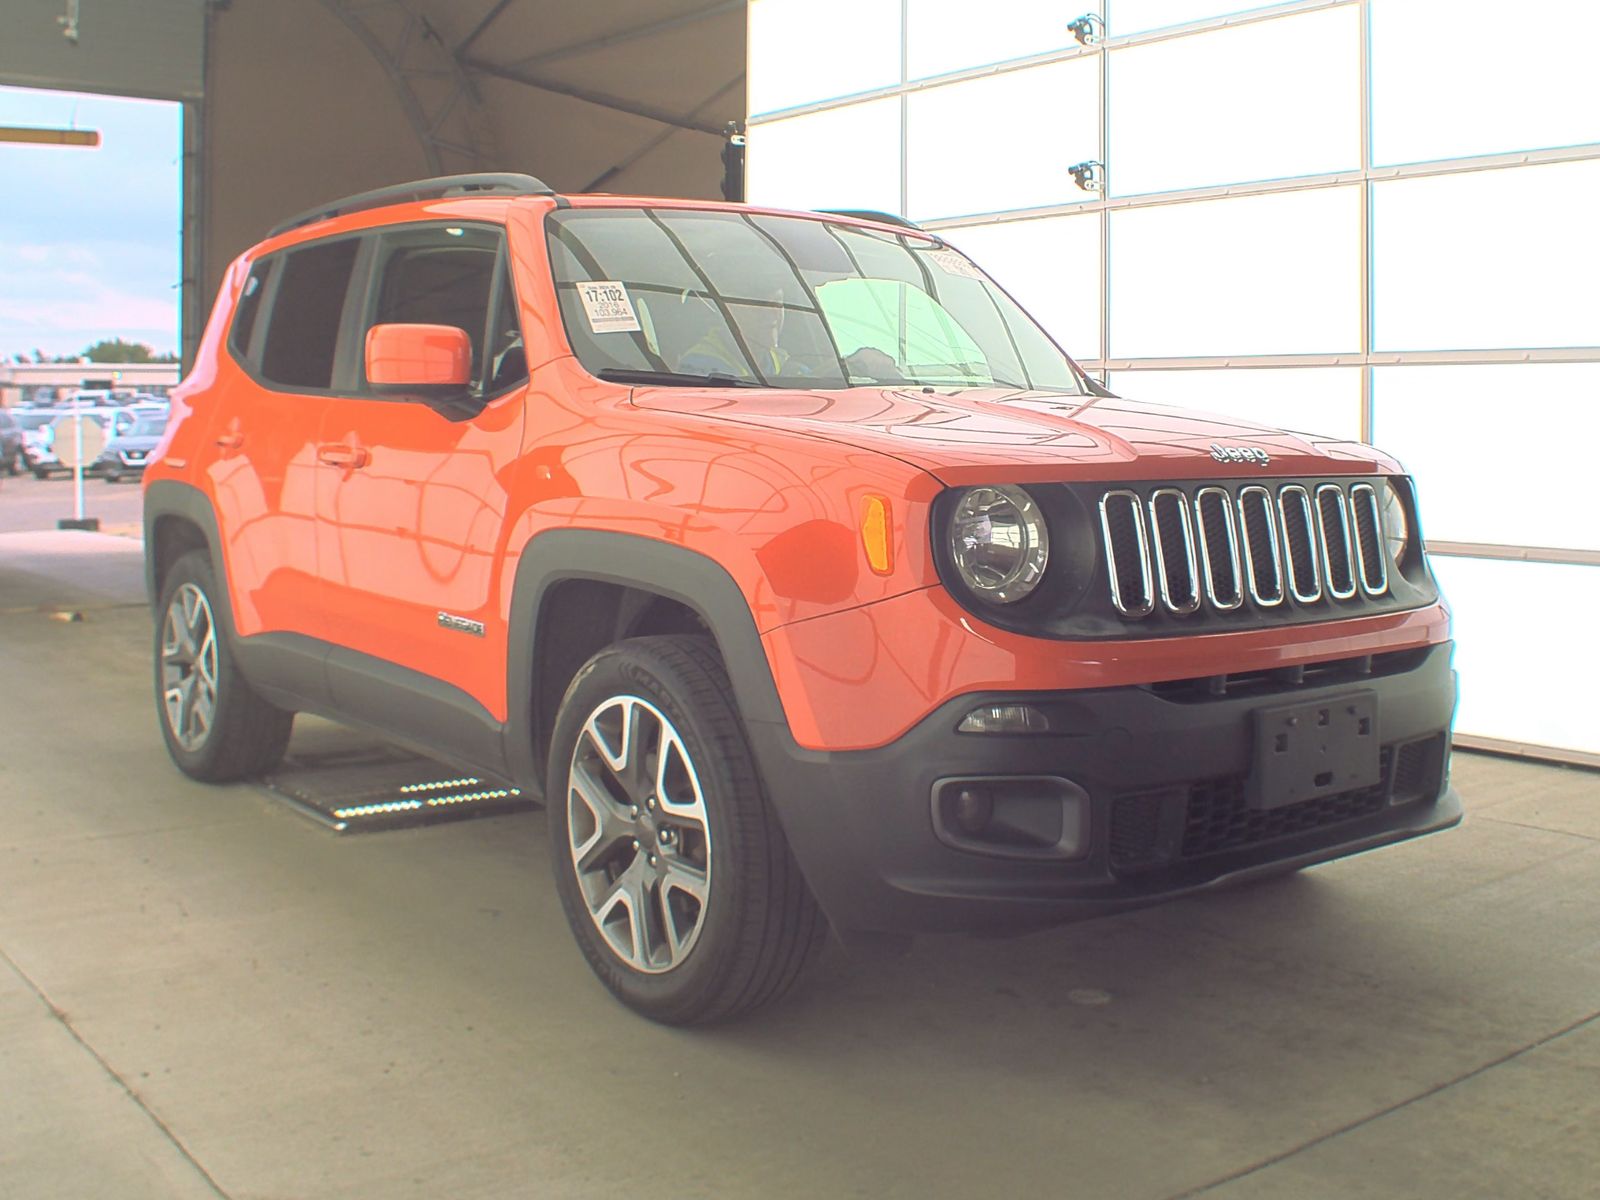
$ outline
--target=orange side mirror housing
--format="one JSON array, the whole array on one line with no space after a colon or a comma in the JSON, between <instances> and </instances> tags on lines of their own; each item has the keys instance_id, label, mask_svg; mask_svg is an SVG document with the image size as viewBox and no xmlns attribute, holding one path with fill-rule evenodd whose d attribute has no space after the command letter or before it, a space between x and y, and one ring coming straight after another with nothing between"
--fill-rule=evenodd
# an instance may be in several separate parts
<instances>
[{"instance_id":1,"label":"orange side mirror housing","mask_svg":"<svg viewBox=\"0 0 1600 1200\"><path fill-rule=\"evenodd\" d=\"M472 351L469 335L459 327L425 324L378 324L368 331L365 347L365 365L367 381L376 387L410 389L465 388L471 383Z\"/></svg>"}]
</instances>

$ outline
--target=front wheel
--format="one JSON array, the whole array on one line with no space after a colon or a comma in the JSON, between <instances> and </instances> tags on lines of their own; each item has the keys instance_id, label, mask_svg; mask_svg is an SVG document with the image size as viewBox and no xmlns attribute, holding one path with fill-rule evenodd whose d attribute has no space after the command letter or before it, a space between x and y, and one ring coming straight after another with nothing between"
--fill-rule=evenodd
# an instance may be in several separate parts
<instances>
[{"instance_id":1,"label":"front wheel","mask_svg":"<svg viewBox=\"0 0 1600 1200\"><path fill-rule=\"evenodd\" d=\"M258 775L276 765L286 751L294 716L256 695L238 669L217 611L220 596L208 556L196 550L180 557L163 580L155 645L155 690L164 740L176 765L189 777L208 782L225 782Z\"/></svg>"},{"instance_id":2,"label":"front wheel","mask_svg":"<svg viewBox=\"0 0 1600 1200\"><path fill-rule=\"evenodd\" d=\"M660 635L621 642L595 655L574 678L561 705L551 746L547 797L557 889L573 933L596 975L619 1000L650 1019L679 1026L727 1020L774 1001L790 989L823 941L825 926L767 800L720 660L710 638Z\"/></svg>"}]
</instances>

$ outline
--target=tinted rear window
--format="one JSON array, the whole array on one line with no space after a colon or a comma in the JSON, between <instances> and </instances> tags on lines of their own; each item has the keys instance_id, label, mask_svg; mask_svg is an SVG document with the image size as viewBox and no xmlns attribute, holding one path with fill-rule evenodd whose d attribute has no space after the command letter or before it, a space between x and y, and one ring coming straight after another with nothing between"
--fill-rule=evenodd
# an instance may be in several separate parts
<instances>
[{"instance_id":1,"label":"tinted rear window","mask_svg":"<svg viewBox=\"0 0 1600 1200\"><path fill-rule=\"evenodd\" d=\"M267 381L292 388L325 390L331 387L340 323L358 244L354 238L314 245L285 254L280 269L282 275L268 319L260 371Z\"/></svg>"}]
</instances>

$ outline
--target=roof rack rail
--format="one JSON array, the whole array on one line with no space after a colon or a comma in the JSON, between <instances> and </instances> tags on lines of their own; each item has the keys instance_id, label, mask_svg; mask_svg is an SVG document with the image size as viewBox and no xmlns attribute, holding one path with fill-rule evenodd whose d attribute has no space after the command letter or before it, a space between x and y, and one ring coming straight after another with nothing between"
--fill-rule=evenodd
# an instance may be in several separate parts
<instances>
[{"instance_id":1,"label":"roof rack rail","mask_svg":"<svg viewBox=\"0 0 1600 1200\"><path fill-rule=\"evenodd\" d=\"M296 215L273 227L266 236L273 237L303 225L336 216L397 203L484 194L519 195L556 195L553 188L531 175L512 173L480 173L437 177L393 185L356 194L326 203Z\"/></svg>"},{"instance_id":2,"label":"roof rack rail","mask_svg":"<svg viewBox=\"0 0 1600 1200\"><path fill-rule=\"evenodd\" d=\"M920 226L904 217L878 210L847 210L823 209L818 211L824 215L836 215L893 225L918 231L925 232Z\"/></svg>"}]
</instances>

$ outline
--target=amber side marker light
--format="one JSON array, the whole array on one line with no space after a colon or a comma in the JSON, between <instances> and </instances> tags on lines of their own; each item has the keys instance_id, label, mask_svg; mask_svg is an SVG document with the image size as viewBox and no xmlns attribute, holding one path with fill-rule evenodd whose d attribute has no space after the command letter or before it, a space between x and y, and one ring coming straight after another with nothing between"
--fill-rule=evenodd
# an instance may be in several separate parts
<instances>
[{"instance_id":1,"label":"amber side marker light","mask_svg":"<svg viewBox=\"0 0 1600 1200\"><path fill-rule=\"evenodd\" d=\"M867 560L872 571L876 574L885 576L892 573L893 567L891 544L892 530L888 498L870 493L863 500L860 519L862 542Z\"/></svg>"}]
</instances>

